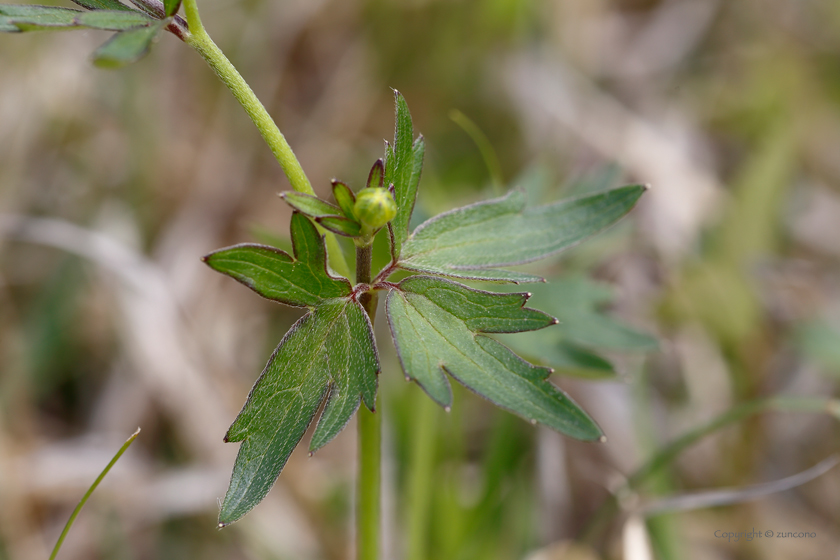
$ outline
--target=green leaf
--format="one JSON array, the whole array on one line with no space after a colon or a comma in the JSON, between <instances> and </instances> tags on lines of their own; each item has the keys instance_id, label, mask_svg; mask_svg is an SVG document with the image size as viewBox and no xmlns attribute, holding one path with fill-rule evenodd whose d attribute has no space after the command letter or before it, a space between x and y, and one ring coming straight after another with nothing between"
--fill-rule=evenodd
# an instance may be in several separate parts
<instances>
[{"instance_id":1,"label":"green leaf","mask_svg":"<svg viewBox=\"0 0 840 560\"><path fill-rule=\"evenodd\" d=\"M318 224L330 231L337 234L350 237L359 237L361 234L361 227L359 223L349 219L339 216L323 216L315 219Z\"/></svg>"},{"instance_id":2,"label":"green leaf","mask_svg":"<svg viewBox=\"0 0 840 560\"><path fill-rule=\"evenodd\" d=\"M406 102L402 94L395 90L396 116L394 143L386 147L385 170L385 185L394 185L394 194L398 212L389 225L392 249L392 256L395 262L400 256L403 244L408 235L409 222L413 210L424 157L425 145L422 135L414 140L412 119Z\"/></svg>"},{"instance_id":3,"label":"green leaf","mask_svg":"<svg viewBox=\"0 0 840 560\"><path fill-rule=\"evenodd\" d=\"M136 11L124 4L123 4L117 0L71 0L76 4L81 6L89 10L107 10L130 11Z\"/></svg>"},{"instance_id":4,"label":"green leaf","mask_svg":"<svg viewBox=\"0 0 840 560\"><path fill-rule=\"evenodd\" d=\"M182 1L183 0L163 0L164 4L165 13L167 17L173 16L179 11Z\"/></svg>"},{"instance_id":5,"label":"green leaf","mask_svg":"<svg viewBox=\"0 0 840 560\"><path fill-rule=\"evenodd\" d=\"M150 26L119 32L94 52L93 57L94 64L98 67L116 69L137 61L147 54L158 34L169 22L165 20Z\"/></svg>"},{"instance_id":6,"label":"green leaf","mask_svg":"<svg viewBox=\"0 0 840 560\"><path fill-rule=\"evenodd\" d=\"M280 197L293 208L305 214L314 218L325 216L341 216L342 212L340 208L321 200L315 196L293 191L288 191L280 194Z\"/></svg>"},{"instance_id":7,"label":"green leaf","mask_svg":"<svg viewBox=\"0 0 840 560\"><path fill-rule=\"evenodd\" d=\"M202 258L211 268L232 277L266 298L293 306L312 307L327 299L348 296L353 289L346 278L335 278L329 275L326 268L326 252L323 239L318 233L314 225L303 215L296 212L292 215L291 232L294 258L284 251L270 247L254 244L241 244L213 252Z\"/></svg>"},{"instance_id":8,"label":"green leaf","mask_svg":"<svg viewBox=\"0 0 840 560\"><path fill-rule=\"evenodd\" d=\"M351 299L334 299L323 302L297 322L283 338L251 392L245 405L230 428L224 440L231 442L242 441L219 518L219 526L225 526L241 518L265 497L294 449L300 441L322 403L326 400L326 404L313 436L310 447L313 451L331 440L347 423L358 408L361 398L371 410L374 404L379 366L369 319L358 302Z\"/></svg>"},{"instance_id":9,"label":"green leaf","mask_svg":"<svg viewBox=\"0 0 840 560\"><path fill-rule=\"evenodd\" d=\"M72 9L32 5L0 5L0 27L7 32L43 30L66 28L76 27L75 17L83 12Z\"/></svg>"},{"instance_id":10,"label":"green leaf","mask_svg":"<svg viewBox=\"0 0 840 560\"><path fill-rule=\"evenodd\" d=\"M439 215L420 225L405 242L398 265L405 269L454 277L506 281L529 281L529 277L506 271L493 270L497 267L521 264L544 258L573 245L613 224L631 209L645 190L644 186L635 185L623 187L584 197L562 200L556 203L525 209L525 194L517 189L503 197L459 208ZM530 275L530 282L538 278Z\"/></svg>"},{"instance_id":11,"label":"green leaf","mask_svg":"<svg viewBox=\"0 0 840 560\"><path fill-rule=\"evenodd\" d=\"M333 195L338 205L341 209L345 217L352 220L357 220L353 209L355 204L355 196L352 190L345 184L338 181L332 180Z\"/></svg>"},{"instance_id":12,"label":"green leaf","mask_svg":"<svg viewBox=\"0 0 840 560\"><path fill-rule=\"evenodd\" d=\"M85 12L76 17L76 23L82 26L91 28L118 31L148 26L156 21L141 12L129 11L97 10L99 11Z\"/></svg>"},{"instance_id":13,"label":"green leaf","mask_svg":"<svg viewBox=\"0 0 840 560\"><path fill-rule=\"evenodd\" d=\"M538 422L578 439L595 440L601 436L601 430L567 395L546 380L551 370L526 363L502 344L480 333L520 332L542 328L554 323L554 319L545 313L524 307L528 294L502 294L475 290L448 280L419 276L404 279L388 296L386 308L389 322L402 366L407 378L415 380L435 401L446 407L451 405L451 391L445 372L480 395L532 422Z\"/></svg>"}]
</instances>

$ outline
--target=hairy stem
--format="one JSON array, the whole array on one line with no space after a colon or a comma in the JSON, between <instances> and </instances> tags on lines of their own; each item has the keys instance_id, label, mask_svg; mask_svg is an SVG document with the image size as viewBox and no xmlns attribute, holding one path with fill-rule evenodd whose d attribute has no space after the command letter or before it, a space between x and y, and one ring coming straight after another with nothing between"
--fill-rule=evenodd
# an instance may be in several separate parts
<instances>
[{"instance_id":1,"label":"hairy stem","mask_svg":"<svg viewBox=\"0 0 840 560\"><path fill-rule=\"evenodd\" d=\"M201 22L195 0L185 0L184 7L190 34L185 41L200 54L237 99L254 123L285 173L294 190L314 196L314 191L303 169L285 138L263 105L248 84L207 33Z\"/></svg>"},{"instance_id":2,"label":"hairy stem","mask_svg":"<svg viewBox=\"0 0 840 560\"><path fill-rule=\"evenodd\" d=\"M254 123L286 175L293 189L306 194L316 195L300 163L280 130L252 89L207 33L201 21L195 0L184 0L183 4L189 31L182 39L199 53L236 98ZM318 225L320 233L325 234L326 242L333 268L340 274L349 277L349 268L339 245L333 234L325 231Z\"/></svg>"},{"instance_id":3,"label":"hairy stem","mask_svg":"<svg viewBox=\"0 0 840 560\"><path fill-rule=\"evenodd\" d=\"M361 405L358 414L358 449L359 457L357 481L356 526L356 560L379 560L380 499L381 491L381 419L382 415L379 404L380 398L377 393L375 410L379 412L374 413ZM371 284L371 275L372 244L356 247L356 283ZM359 300L373 324L375 318L378 296L375 291L368 291L360 296Z\"/></svg>"}]
</instances>

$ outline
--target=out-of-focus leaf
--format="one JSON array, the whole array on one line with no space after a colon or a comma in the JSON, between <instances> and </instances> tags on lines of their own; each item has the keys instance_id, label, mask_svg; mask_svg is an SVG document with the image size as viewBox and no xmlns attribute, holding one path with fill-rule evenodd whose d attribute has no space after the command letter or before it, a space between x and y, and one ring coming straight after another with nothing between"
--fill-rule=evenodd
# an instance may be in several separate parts
<instances>
[{"instance_id":1,"label":"out-of-focus leaf","mask_svg":"<svg viewBox=\"0 0 840 560\"><path fill-rule=\"evenodd\" d=\"M610 379L616 377L616 370L610 362L590 349L585 348L565 339L555 326L551 328L516 336L506 335L500 337L500 341L528 360L554 369L556 374L592 379Z\"/></svg>"},{"instance_id":2,"label":"out-of-focus leaf","mask_svg":"<svg viewBox=\"0 0 840 560\"><path fill-rule=\"evenodd\" d=\"M577 243L609 226L629 212L645 190L644 186L632 185L584 197L564 200L552 204L525 209L525 194L517 189L503 197L462 207L439 215L420 225L406 241L398 265L405 269L462 278L514 281L510 272L495 270L495 267L515 265L541 259ZM517 281L529 281L521 278Z\"/></svg>"},{"instance_id":3,"label":"out-of-focus leaf","mask_svg":"<svg viewBox=\"0 0 840 560\"><path fill-rule=\"evenodd\" d=\"M301 214L294 212L291 223L291 233L294 257L278 249L254 244L241 244L213 252L202 258L210 267L237 280L264 297L293 306L312 307L327 299L349 296L352 287L346 278L336 278L329 275L326 268L326 252L323 240L310 220Z\"/></svg>"},{"instance_id":4,"label":"out-of-focus leaf","mask_svg":"<svg viewBox=\"0 0 840 560\"><path fill-rule=\"evenodd\" d=\"M355 204L355 196L352 190L344 183L337 181L332 181L333 195L338 205L341 209L345 217L354 220L356 219L355 214L353 209Z\"/></svg>"},{"instance_id":5,"label":"out-of-focus leaf","mask_svg":"<svg viewBox=\"0 0 840 560\"><path fill-rule=\"evenodd\" d=\"M621 350L652 351L658 349L658 342L656 338L617 321L600 310L614 299L614 292L608 285L594 281L584 276L573 275L555 279L546 284L532 287L533 302L541 308L557 317L559 321L556 331L565 339L590 348Z\"/></svg>"},{"instance_id":6,"label":"out-of-focus leaf","mask_svg":"<svg viewBox=\"0 0 840 560\"><path fill-rule=\"evenodd\" d=\"M520 332L542 328L555 323L553 318L539 311L523 307L528 294L501 294L475 290L448 280L419 276L404 279L387 297L387 315L403 369L407 377L417 381L432 398L443 406L450 406L452 397L446 372L472 390L501 407L511 411L534 423L538 422L578 439L595 440L601 436L601 430L568 396L546 380L551 370L529 364L498 342L481 334L491 332Z\"/></svg>"},{"instance_id":7,"label":"out-of-focus leaf","mask_svg":"<svg viewBox=\"0 0 840 560\"><path fill-rule=\"evenodd\" d=\"M653 337L615 320L600 309L614 299L613 290L608 286L591 280L583 276L573 275L552 280L548 283L533 286L531 303L556 317L560 323L555 327L518 336L504 336L500 340L522 355L541 364L555 368L558 374L600 379L614 377L616 373L611 363L596 353L597 350L647 351L657 350L658 341Z\"/></svg>"},{"instance_id":8,"label":"out-of-focus leaf","mask_svg":"<svg viewBox=\"0 0 840 560\"><path fill-rule=\"evenodd\" d=\"M90 10L104 10L127 11L136 11L124 4L123 4L117 0L72 0L74 3Z\"/></svg>"},{"instance_id":9,"label":"out-of-focus leaf","mask_svg":"<svg viewBox=\"0 0 840 560\"><path fill-rule=\"evenodd\" d=\"M72 9L31 5L0 5L0 26L6 32L44 30L76 27L75 17L83 12Z\"/></svg>"},{"instance_id":10,"label":"out-of-focus leaf","mask_svg":"<svg viewBox=\"0 0 840 560\"><path fill-rule=\"evenodd\" d=\"M141 13L133 11L123 11L99 10L90 12L83 13L76 17L76 22L82 26L98 29L118 31L148 26L157 21Z\"/></svg>"},{"instance_id":11,"label":"out-of-focus leaf","mask_svg":"<svg viewBox=\"0 0 840 560\"><path fill-rule=\"evenodd\" d=\"M414 206L424 158L425 144L422 135L414 141L412 120L405 98L395 90L396 112L396 119L394 143L386 147L385 169L385 185L394 185L394 195L397 206L397 214L389 225L392 248L392 255L395 260L400 256L403 243L408 235L408 226Z\"/></svg>"},{"instance_id":12,"label":"out-of-focus leaf","mask_svg":"<svg viewBox=\"0 0 840 560\"><path fill-rule=\"evenodd\" d=\"M316 218L316 222L327 230L340 235L351 237L357 237L361 235L361 227L359 223L341 216L325 216Z\"/></svg>"},{"instance_id":13,"label":"out-of-focus leaf","mask_svg":"<svg viewBox=\"0 0 840 560\"><path fill-rule=\"evenodd\" d=\"M305 214L314 218L325 216L341 216L342 212L340 208L321 200L315 196L292 191L280 193L280 197L293 208Z\"/></svg>"},{"instance_id":14,"label":"out-of-focus leaf","mask_svg":"<svg viewBox=\"0 0 840 560\"><path fill-rule=\"evenodd\" d=\"M795 336L798 345L804 354L816 361L836 375L840 375L840 331L821 321L815 321L803 325L797 329Z\"/></svg>"},{"instance_id":15,"label":"out-of-focus leaf","mask_svg":"<svg viewBox=\"0 0 840 560\"><path fill-rule=\"evenodd\" d=\"M164 7L166 16L169 17L173 16L179 11L181 4L182 0L164 0Z\"/></svg>"},{"instance_id":16,"label":"out-of-focus leaf","mask_svg":"<svg viewBox=\"0 0 840 560\"><path fill-rule=\"evenodd\" d=\"M104 68L119 68L137 61L148 53L159 32L167 25L169 21L160 21L155 24L145 27L119 32L93 53L93 61L95 65Z\"/></svg>"},{"instance_id":17,"label":"out-of-focus leaf","mask_svg":"<svg viewBox=\"0 0 840 560\"><path fill-rule=\"evenodd\" d=\"M358 408L361 398L373 409L379 368L370 322L361 306L353 299L333 299L322 303L296 323L285 336L275 351L225 438L229 442L242 442L219 517L220 527L240 519L265 497L294 449L311 423L319 407L326 399L326 404L313 436L310 448L314 450L325 444L341 431Z\"/></svg>"}]
</instances>

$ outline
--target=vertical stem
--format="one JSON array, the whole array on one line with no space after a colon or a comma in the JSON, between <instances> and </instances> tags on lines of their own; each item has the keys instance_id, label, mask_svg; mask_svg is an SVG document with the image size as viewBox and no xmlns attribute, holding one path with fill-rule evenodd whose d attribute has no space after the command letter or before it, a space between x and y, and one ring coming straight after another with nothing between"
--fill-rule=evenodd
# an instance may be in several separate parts
<instances>
[{"instance_id":1,"label":"vertical stem","mask_svg":"<svg viewBox=\"0 0 840 560\"><path fill-rule=\"evenodd\" d=\"M253 91L237 70L213 41L202 25L195 0L185 0L183 4L189 28L189 34L184 41L195 49L207 62L240 103L256 126L288 178L294 190L308 194L315 195L314 191L304 171L284 136Z\"/></svg>"},{"instance_id":2,"label":"vertical stem","mask_svg":"<svg viewBox=\"0 0 840 560\"><path fill-rule=\"evenodd\" d=\"M413 411L416 416L413 420L411 457L409 462L410 468L408 475L408 493L407 500L409 509L407 513L407 560L426 560L428 553L427 547L430 498L432 493L435 457L435 437L438 409L437 405L421 391L417 390L414 396Z\"/></svg>"},{"instance_id":3,"label":"vertical stem","mask_svg":"<svg viewBox=\"0 0 840 560\"><path fill-rule=\"evenodd\" d=\"M314 191L300 163L280 130L265 108L246 81L206 32L199 15L196 0L184 0L183 4L189 30L183 40L199 53L236 98L254 123L280 165L294 190L315 196ZM339 244L331 232L326 232L318 226L319 232L325 235L332 266L339 274L349 277L350 273Z\"/></svg>"},{"instance_id":4,"label":"vertical stem","mask_svg":"<svg viewBox=\"0 0 840 560\"><path fill-rule=\"evenodd\" d=\"M381 420L380 398L377 394L375 409L379 412L373 413L361 405L358 414L358 458L356 525L356 560L379 560L379 540L381 497ZM356 248L356 283L370 284L371 275L372 244ZM374 322L378 298L376 292L367 292L359 298L372 323Z\"/></svg>"}]
</instances>

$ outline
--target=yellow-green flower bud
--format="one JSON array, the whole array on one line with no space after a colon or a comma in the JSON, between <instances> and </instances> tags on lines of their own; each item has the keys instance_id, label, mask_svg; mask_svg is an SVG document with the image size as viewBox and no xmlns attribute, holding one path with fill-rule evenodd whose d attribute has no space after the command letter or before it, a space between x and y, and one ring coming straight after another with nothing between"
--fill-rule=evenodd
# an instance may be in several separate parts
<instances>
[{"instance_id":1,"label":"yellow-green flower bud","mask_svg":"<svg viewBox=\"0 0 840 560\"><path fill-rule=\"evenodd\" d=\"M357 193L354 208L355 215L362 224L371 230L377 230L389 222L396 216L397 210L396 204L394 198L388 190L384 188L366 188Z\"/></svg>"}]
</instances>

